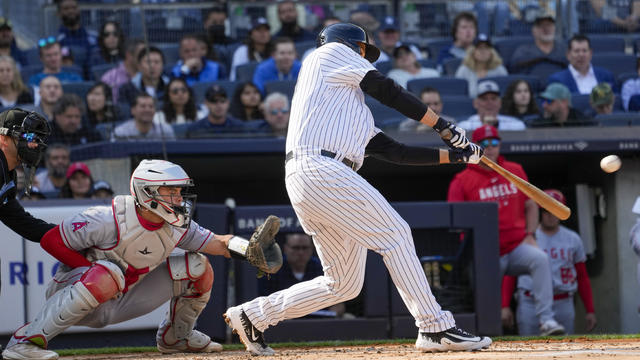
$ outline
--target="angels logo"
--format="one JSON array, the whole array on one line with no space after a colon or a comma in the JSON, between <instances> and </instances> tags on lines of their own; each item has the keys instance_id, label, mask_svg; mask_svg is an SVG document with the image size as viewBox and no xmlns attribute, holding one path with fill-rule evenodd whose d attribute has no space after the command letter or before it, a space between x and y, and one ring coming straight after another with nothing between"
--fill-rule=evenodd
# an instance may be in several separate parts
<instances>
[{"instance_id":1,"label":"angels logo","mask_svg":"<svg viewBox=\"0 0 640 360\"><path fill-rule=\"evenodd\" d=\"M84 221L82 222L73 222L72 224L73 228L73 232L75 232L79 230L88 225L88 221Z\"/></svg>"}]
</instances>

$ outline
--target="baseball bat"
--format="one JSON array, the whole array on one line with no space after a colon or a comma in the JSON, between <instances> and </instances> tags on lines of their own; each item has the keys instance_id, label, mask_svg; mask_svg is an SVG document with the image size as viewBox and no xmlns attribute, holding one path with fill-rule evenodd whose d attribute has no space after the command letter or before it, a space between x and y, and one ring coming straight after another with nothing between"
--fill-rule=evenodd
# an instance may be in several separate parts
<instances>
[{"instance_id":1,"label":"baseball bat","mask_svg":"<svg viewBox=\"0 0 640 360\"><path fill-rule=\"evenodd\" d=\"M535 186L510 172L483 155L480 160L487 166L505 178L517 187L521 191L540 206L563 221L569 218L571 214L571 210L566 206L544 192ZM440 134L443 139L450 140L452 136L450 129L444 129Z\"/></svg>"}]
</instances>

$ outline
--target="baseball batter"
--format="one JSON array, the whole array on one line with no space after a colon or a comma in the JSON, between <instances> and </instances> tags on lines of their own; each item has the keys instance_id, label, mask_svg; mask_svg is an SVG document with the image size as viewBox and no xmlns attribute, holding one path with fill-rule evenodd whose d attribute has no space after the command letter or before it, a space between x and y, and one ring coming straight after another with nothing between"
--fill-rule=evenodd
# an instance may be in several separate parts
<instances>
[{"instance_id":1,"label":"baseball batter","mask_svg":"<svg viewBox=\"0 0 640 360\"><path fill-rule=\"evenodd\" d=\"M471 335L457 328L451 313L441 309L432 294L416 254L409 226L389 204L380 193L356 172L361 166L366 155L397 163L415 165L445 163L453 161L478 162L482 150L467 140L462 130L441 119L418 99L376 70L371 63L377 59L380 50L369 43L368 34L361 28L353 24L339 23L323 28L318 37L318 48L304 59L293 98L286 145L286 186L291 202L305 232L311 235L324 270L324 276L296 284L291 287L228 309L224 317L253 355L270 355L275 352L264 343L263 331L286 319L296 318L356 297L363 286L367 248L380 254L419 330L416 347L424 351L470 350L490 346L490 338ZM365 104L365 93L411 118L426 123L442 134L451 133L445 142L453 150L445 150L410 147L396 142L375 127L373 116Z\"/></svg>"},{"instance_id":2,"label":"baseball batter","mask_svg":"<svg viewBox=\"0 0 640 360\"><path fill-rule=\"evenodd\" d=\"M540 225L536 231L536 237L538 245L549 257L553 286L553 303L552 308L556 319L565 329L568 334L573 334L575 314L573 296L577 291L580 295L586 310L586 331L592 330L596 323L591 287L585 264L586 258L582 242L578 234L560 224L560 220L555 216L542 208L540 213L541 219ZM517 322L520 335L539 335L539 320L536 314L533 289L533 282L530 275L519 276L517 281L518 293ZM544 191L562 203L567 204L564 195L556 189L549 189Z\"/></svg>"},{"instance_id":3,"label":"baseball batter","mask_svg":"<svg viewBox=\"0 0 640 360\"><path fill-rule=\"evenodd\" d=\"M131 195L115 196L111 207L105 206L92 207L65 220L46 234L41 241L42 246L62 263L47 289L47 301L35 318L15 332L2 354L5 359L57 359L57 353L46 349L50 340L73 324L99 328L147 314L170 299L170 307L166 317L160 324L156 337L158 350L164 353L185 352L212 352L222 350L222 346L194 328L195 322L209 300L213 281L213 270L207 258L198 252L228 257L232 254L242 256L244 252L232 250L248 245L246 240L230 235L218 235L190 220L195 204L195 195L186 193L194 183L179 165L160 160L143 160L132 174L130 184ZM170 255L176 246L184 250L184 254ZM266 224L257 231L280 224Z\"/></svg>"}]
</instances>

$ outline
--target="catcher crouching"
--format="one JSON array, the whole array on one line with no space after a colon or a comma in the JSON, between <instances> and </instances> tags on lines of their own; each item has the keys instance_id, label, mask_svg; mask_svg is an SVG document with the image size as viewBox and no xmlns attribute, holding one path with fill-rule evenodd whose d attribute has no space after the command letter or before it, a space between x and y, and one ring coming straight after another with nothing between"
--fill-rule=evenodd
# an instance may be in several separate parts
<instances>
[{"instance_id":1,"label":"catcher crouching","mask_svg":"<svg viewBox=\"0 0 640 360\"><path fill-rule=\"evenodd\" d=\"M191 220L195 205L196 195L189 192L194 182L180 166L167 161L157 160L143 160L133 173L130 182L131 195L115 196L111 207L103 206L92 207L67 219L44 235L41 241L42 247L62 263L47 289L47 301L35 318L15 332L2 354L5 359L56 359L58 354L47 349L48 342L73 324L98 328L132 319L150 312L170 299L170 307L156 334L157 349L163 353L186 352L213 352L222 350L222 346L194 328L195 322L209 300L214 279L213 270L206 256L201 253L246 259L263 273L276 273L282 264L282 254L274 238L279 229L279 218L270 215L249 240L231 235L218 235ZM170 255L176 246L187 252L179 255Z\"/></svg>"}]
</instances>

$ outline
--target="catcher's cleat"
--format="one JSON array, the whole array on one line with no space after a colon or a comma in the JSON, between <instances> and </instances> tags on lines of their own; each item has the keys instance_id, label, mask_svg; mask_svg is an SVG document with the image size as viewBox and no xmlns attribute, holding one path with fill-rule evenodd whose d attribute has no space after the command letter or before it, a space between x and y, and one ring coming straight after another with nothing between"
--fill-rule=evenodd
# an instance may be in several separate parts
<instances>
[{"instance_id":1,"label":"catcher's cleat","mask_svg":"<svg viewBox=\"0 0 640 360\"><path fill-rule=\"evenodd\" d=\"M34 344L30 343L18 343L13 345L6 348L2 353L2 359L58 359L58 355L56 352L44 349Z\"/></svg>"},{"instance_id":2,"label":"catcher's cleat","mask_svg":"<svg viewBox=\"0 0 640 360\"><path fill-rule=\"evenodd\" d=\"M162 336L156 336L158 351L162 353L180 353L184 352L197 353L209 353L222 351L223 349L222 345L216 342L211 341L210 337L197 330L192 330L188 338L183 340L179 340L175 343L170 345L165 342ZM171 323L165 324L166 320L161 326L157 334L163 334L163 328L169 327Z\"/></svg>"},{"instance_id":3,"label":"catcher's cleat","mask_svg":"<svg viewBox=\"0 0 640 360\"><path fill-rule=\"evenodd\" d=\"M238 335L241 341L252 355L273 355L275 354L274 350L265 344L263 333L254 326L240 306L229 308L223 316L227 324L232 328L233 332Z\"/></svg>"},{"instance_id":4,"label":"catcher's cleat","mask_svg":"<svg viewBox=\"0 0 640 360\"><path fill-rule=\"evenodd\" d=\"M542 336L558 335L562 335L566 334L565 328L561 325L555 320L554 319L550 319L541 324L540 327L540 332Z\"/></svg>"},{"instance_id":5,"label":"catcher's cleat","mask_svg":"<svg viewBox=\"0 0 640 360\"><path fill-rule=\"evenodd\" d=\"M419 332L416 344L416 348L424 352L462 351L466 351L477 350L489 347L493 341L487 337L481 337L470 334L456 327L454 327L444 331L435 333Z\"/></svg>"}]
</instances>

